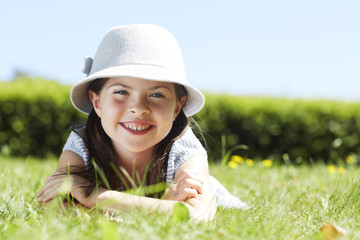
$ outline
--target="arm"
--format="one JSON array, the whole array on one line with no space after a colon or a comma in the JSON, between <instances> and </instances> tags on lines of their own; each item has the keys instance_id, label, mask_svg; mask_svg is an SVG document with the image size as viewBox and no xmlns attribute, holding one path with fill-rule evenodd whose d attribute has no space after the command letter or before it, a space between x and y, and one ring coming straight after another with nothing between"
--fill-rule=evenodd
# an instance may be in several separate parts
<instances>
[{"instance_id":1,"label":"arm","mask_svg":"<svg viewBox=\"0 0 360 240\"><path fill-rule=\"evenodd\" d=\"M70 193L83 205L90 208L98 206L102 209L110 211L128 211L132 209L141 209L153 211L158 211L164 213L172 213L174 206L178 201L137 196L99 187L89 197L85 197L80 186L86 185L87 181L79 176L71 175L72 183ZM198 156L189 160L181 166L176 174L177 179L181 179L181 176L186 176L189 169L197 173L201 176L205 176L205 180L200 194L198 199L191 199L185 204L189 210L190 214L193 218L206 220L210 219L214 216L215 212L209 210L214 210L213 205L216 209L215 201L212 201L213 197L212 191L209 184L208 185L207 162L205 156L198 160ZM68 164L73 167L85 167L82 158L72 151L64 151L60 157L58 166L56 172L49 177L37 195L39 202L45 203L51 201L58 193L59 188L67 176L66 174L56 175L56 173L66 173ZM200 166L206 162L206 166L205 170ZM195 171L195 169L202 169L199 171ZM210 203L211 207L208 206Z\"/></svg>"},{"instance_id":2,"label":"arm","mask_svg":"<svg viewBox=\"0 0 360 240\"><path fill-rule=\"evenodd\" d=\"M68 163L72 167L76 167L85 168L84 162L82 158L75 153L68 150L63 152L60 156L58 165L56 171L47 178L43 186L36 195L38 199L36 200L40 203L46 203L52 201L55 196L59 194L59 190L61 186L68 176L67 175Z\"/></svg>"},{"instance_id":3,"label":"arm","mask_svg":"<svg viewBox=\"0 0 360 240\"><path fill-rule=\"evenodd\" d=\"M214 192L211 186L209 177L208 164L207 160L206 155L196 155L183 163L176 172L175 177L173 183L169 187L165 195L164 199L174 199L180 201L185 201L189 205L188 208L193 208L194 212L196 212L196 218L207 219L212 219L216 212L217 206Z\"/></svg>"},{"instance_id":4,"label":"arm","mask_svg":"<svg viewBox=\"0 0 360 240\"><path fill-rule=\"evenodd\" d=\"M215 217L216 210L216 203L215 196L210 184L207 159L205 155L198 155L184 162L176 173L174 181L164 199L157 199L132 195L110 190L99 189L96 199L99 207L110 211L115 210L128 211L131 209L144 209L152 211L158 211L166 213L172 213L174 205L179 202L185 201L185 205L189 210L191 217L198 220L209 220ZM96 204L93 199L93 204L87 207L91 207Z\"/></svg>"}]
</instances>

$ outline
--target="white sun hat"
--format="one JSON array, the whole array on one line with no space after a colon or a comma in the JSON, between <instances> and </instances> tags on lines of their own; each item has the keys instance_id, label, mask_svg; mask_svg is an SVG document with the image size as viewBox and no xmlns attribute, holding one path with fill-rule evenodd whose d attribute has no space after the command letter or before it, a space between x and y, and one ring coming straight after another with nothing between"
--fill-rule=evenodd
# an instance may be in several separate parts
<instances>
[{"instance_id":1,"label":"white sun hat","mask_svg":"<svg viewBox=\"0 0 360 240\"><path fill-rule=\"evenodd\" d=\"M160 81L176 83L183 85L187 92L187 100L182 109L187 117L196 114L204 106L204 97L202 93L194 87L187 83L185 71L181 52L180 48L175 38L170 32L163 28L158 26L146 24L137 24L135 25L127 25L114 27L109 30L101 42L93 59L89 57L85 57L85 64L83 72L87 74L86 78L79 81L73 85L70 95L71 101L75 108L87 114L91 111L93 107L88 95L88 84L95 79L126 76L148 80Z\"/></svg>"}]
</instances>

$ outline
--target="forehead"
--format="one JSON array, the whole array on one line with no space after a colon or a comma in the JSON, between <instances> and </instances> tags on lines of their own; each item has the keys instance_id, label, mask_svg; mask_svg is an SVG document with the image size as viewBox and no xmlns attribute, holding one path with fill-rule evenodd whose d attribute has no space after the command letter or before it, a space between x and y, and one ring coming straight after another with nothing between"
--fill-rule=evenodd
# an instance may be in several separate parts
<instances>
[{"instance_id":1,"label":"forehead","mask_svg":"<svg viewBox=\"0 0 360 240\"><path fill-rule=\"evenodd\" d=\"M139 89L159 88L163 87L168 88L172 91L174 90L174 84L172 83L159 81L147 80L138 78L128 77L117 77L115 78L111 78L105 83L104 88L108 88L112 86L120 85L125 86L130 88Z\"/></svg>"}]
</instances>

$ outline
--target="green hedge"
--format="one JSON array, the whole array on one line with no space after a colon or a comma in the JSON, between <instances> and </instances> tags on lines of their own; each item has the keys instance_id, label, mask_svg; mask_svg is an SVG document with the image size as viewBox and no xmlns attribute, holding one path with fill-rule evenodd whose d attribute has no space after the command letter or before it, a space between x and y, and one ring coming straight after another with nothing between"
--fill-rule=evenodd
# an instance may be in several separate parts
<instances>
[{"instance_id":1,"label":"green hedge","mask_svg":"<svg viewBox=\"0 0 360 240\"><path fill-rule=\"evenodd\" d=\"M44 79L20 78L9 82L0 82L0 150L3 155L24 156L32 155L38 157L45 157L50 154L60 154L63 146L69 134L69 127L74 123L84 119L85 115L73 110L69 97L70 87L62 85L54 81L48 81Z\"/></svg>"},{"instance_id":2,"label":"green hedge","mask_svg":"<svg viewBox=\"0 0 360 240\"><path fill-rule=\"evenodd\" d=\"M245 144L250 148L245 151L239 149L237 153L252 158L270 159L284 161L337 161L351 154L358 155L360 143L360 103L348 103L337 101L319 100L313 101L295 100L275 98L241 97L213 94L206 94L206 103L204 109L194 117L201 126L204 131L210 158L219 161L223 151L239 144ZM53 81L22 77L9 82L0 82L0 152L4 155L45 157L49 154L59 155L68 135L70 126L85 121L86 116L73 108L69 98L70 86L65 86ZM222 137L226 139L226 146L221 142Z\"/></svg>"},{"instance_id":3,"label":"green hedge","mask_svg":"<svg viewBox=\"0 0 360 240\"><path fill-rule=\"evenodd\" d=\"M223 146L221 146L221 136L226 136L226 149L238 144L246 144L250 149L238 153L253 158L269 158L274 160L298 162L327 161L335 162L344 159L350 155L358 155L360 143L360 102L347 103L339 101L319 100L295 100L278 98L246 97L238 97L226 95L207 94L205 108L195 117L207 135L208 148L211 156L220 157Z\"/></svg>"}]
</instances>

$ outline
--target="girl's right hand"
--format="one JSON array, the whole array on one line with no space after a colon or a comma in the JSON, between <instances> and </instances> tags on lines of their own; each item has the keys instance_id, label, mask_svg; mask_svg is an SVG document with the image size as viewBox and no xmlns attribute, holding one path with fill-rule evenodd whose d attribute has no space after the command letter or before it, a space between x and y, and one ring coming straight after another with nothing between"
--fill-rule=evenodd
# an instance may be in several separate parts
<instances>
[{"instance_id":1,"label":"girl's right hand","mask_svg":"<svg viewBox=\"0 0 360 240\"><path fill-rule=\"evenodd\" d=\"M55 198L57 196L61 194L65 194L70 193L70 188L68 192L61 192L67 189L63 188L62 190L61 187L64 183L68 176L62 172L56 171L54 173L49 176L46 180L44 185L39 191L36 196L37 198L37 202L42 204L43 205L49 202Z\"/></svg>"},{"instance_id":2,"label":"girl's right hand","mask_svg":"<svg viewBox=\"0 0 360 240\"><path fill-rule=\"evenodd\" d=\"M38 197L37 201L42 204L42 206L51 201L57 196L62 195L70 194L79 202L83 205L90 208L96 204L96 192L92 193L89 197L86 197L84 193L84 188L90 184L88 181L81 177L76 175L63 173L63 172L56 171L51 175L49 176L45 182L44 186L40 189L36 196Z\"/></svg>"},{"instance_id":3,"label":"girl's right hand","mask_svg":"<svg viewBox=\"0 0 360 240\"><path fill-rule=\"evenodd\" d=\"M56 171L46 179L44 186L40 189L36 196L38 197L37 201L43 205L49 202L59 195L71 194L75 198L84 205L90 205L93 203L90 198L85 197L84 192L84 187L88 186L89 182L79 176L69 174L68 176L67 171L69 166L73 167L77 169L85 169L84 161L81 157L72 151L66 150L60 156L58 166ZM64 184L66 179L70 180L68 185L61 188L62 184Z\"/></svg>"}]
</instances>

